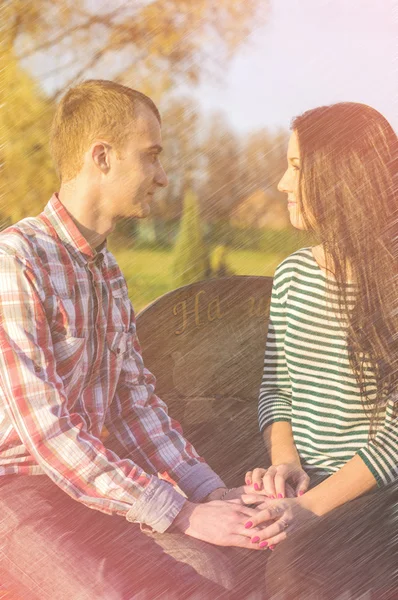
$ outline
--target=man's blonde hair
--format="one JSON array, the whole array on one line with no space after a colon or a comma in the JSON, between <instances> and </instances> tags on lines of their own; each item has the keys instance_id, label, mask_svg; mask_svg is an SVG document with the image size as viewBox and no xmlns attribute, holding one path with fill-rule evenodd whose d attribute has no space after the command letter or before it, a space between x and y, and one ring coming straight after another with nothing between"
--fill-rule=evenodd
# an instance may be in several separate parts
<instances>
[{"instance_id":1,"label":"man's blonde hair","mask_svg":"<svg viewBox=\"0 0 398 600\"><path fill-rule=\"evenodd\" d=\"M84 153L95 139L104 139L114 146L118 156L131 133L130 126L135 122L140 106L145 105L152 111L160 122L159 112L152 100L142 93L115 82L104 80L87 80L67 91L58 105L53 119L50 136L50 148L54 164L58 175L61 181L67 181L75 177L82 168Z\"/></svg>"}]
</instances>

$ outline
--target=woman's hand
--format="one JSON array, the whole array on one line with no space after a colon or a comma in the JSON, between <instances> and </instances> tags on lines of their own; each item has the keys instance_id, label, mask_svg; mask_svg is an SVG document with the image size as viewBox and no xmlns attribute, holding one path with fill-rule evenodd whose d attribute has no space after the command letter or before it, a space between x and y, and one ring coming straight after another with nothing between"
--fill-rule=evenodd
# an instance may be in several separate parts
<instances>
[{"instance_id":1,"label":"woman's hand","mask_svg":"<svg viewBox=\"0 0 398 600\"><path fill-rule=\"evenodd\" d=\"M261 509L250 520L245 523L245 528L249 529L256 528L250 541L254 544L258 544L260 548L268 548L273 550L276 545L287 538L290 534L309 521L320 518L314 513L300 504L299 498L272 501L271 505L269 501L258 505L256 509ZM256 495L249 495L242 498L246 504L256 504Z\"/></svg>"},{"instance_id":2,"label":"woman's hand","mask_svg":"<svg viewBox=\"0 0 398 600\"><path fill-rule=\"evenodd\" d=\"M273 465L267 469L257 468L252 471L247 472L245 478L246 485L253 485L254 491L262 491L269 497L274 499L279 498L292 498L303 495L309 488L310 479L299 463L283 463L285 464Z\"/></svg>"}]
</instances>

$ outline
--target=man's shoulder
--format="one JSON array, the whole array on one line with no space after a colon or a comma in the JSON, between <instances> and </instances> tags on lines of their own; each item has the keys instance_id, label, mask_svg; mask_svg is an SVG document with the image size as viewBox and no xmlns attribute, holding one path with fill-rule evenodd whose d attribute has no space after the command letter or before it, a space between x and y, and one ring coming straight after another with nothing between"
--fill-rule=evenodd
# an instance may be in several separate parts
<instances>
[{"instance_id":1,"label":"man's shoulder","mask_svg":"<svg viewBox=\"0 0 398 600\"><path fill-rule=\"evenodd\" d=\"M50 244L52 239L43 221L38 217L28 217L8 227L0 232L0 256L9 255L30 262L41 261L43 254L41 250Z\"/></svg>"}]
</instances>

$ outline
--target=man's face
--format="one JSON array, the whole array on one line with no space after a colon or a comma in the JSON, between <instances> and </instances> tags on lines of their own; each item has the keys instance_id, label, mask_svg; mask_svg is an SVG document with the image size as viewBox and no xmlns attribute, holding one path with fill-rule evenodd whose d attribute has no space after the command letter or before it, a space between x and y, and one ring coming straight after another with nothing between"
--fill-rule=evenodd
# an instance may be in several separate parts
<instances>
[{"instance_id":1,"label":"man's face","mask_svg":"<svg viewBox=\"0 0 398 600\"><path fill-rule=\"evenodd\" d=\"M167 186L168 180L161 164L159 156L162 149L162 142L160 125L154 113L144 105L139 108L136 121L131 125L131 136L119 153L119 159L113 149L110 155L110 170L103 182L106 187L104 198L106 204L103 208L112 219L125 218L146 218L150 213L150 206L155 192L158 188Z\"/></svg>"}]
</instances>

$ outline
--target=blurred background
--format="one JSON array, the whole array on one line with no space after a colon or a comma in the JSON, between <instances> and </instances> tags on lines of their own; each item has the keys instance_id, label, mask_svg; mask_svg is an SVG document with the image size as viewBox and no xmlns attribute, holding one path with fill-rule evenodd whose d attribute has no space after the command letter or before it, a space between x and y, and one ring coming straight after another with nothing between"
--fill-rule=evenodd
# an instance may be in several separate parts
<instances>
[{"instance_id":1,"label":"blurred background","mask_svg":"<svg viewBox=\"0 0 398 600\"><path fill-rule=\"evenodd\" d=\"M276 185L283 173L291 118L309 108L339 101L366 102L384 114L396 130L398 123L398 97L397 56L398 10L395 0L185 0L34 0L1 0L0 17L0 229L41 211L59 185L49 157L48 134L54 107L65 88L87 78L114 79L152 96L162 113L164 148L162 160L170 181L168 188L158 195L150 217L143 221L122 221L108 241L128 282L130 296L137 312L169 290L194 281L233 274L272 275L278 263L295 249L314 243L307 234L295 231L289 222L285 195L278 193Z\"/></svg>"}]
</instances>

